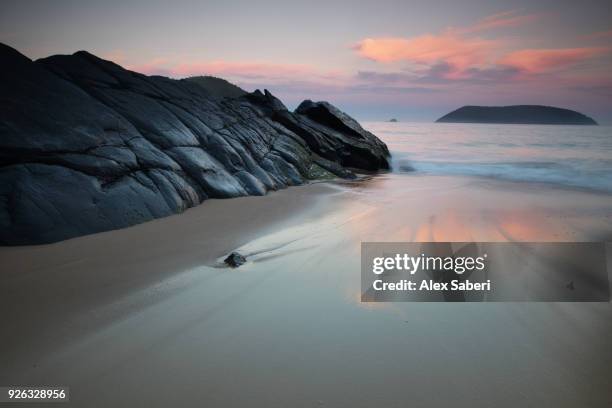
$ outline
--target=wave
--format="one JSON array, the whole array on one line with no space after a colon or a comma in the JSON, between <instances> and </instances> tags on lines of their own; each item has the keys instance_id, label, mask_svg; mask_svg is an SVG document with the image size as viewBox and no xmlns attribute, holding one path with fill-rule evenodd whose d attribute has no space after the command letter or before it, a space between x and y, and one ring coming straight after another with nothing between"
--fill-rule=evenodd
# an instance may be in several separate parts
<instances>
[{"instance_id":1,"label":"wave","mask_svg":"<svg viewBox=\"0 0 612 408\"><path fill-rule=\"evenodd\" d=\"M371 122L366 125L387 144L392 154L392 170L397 173L423 173L441 175L456 175L479 176L518 181L551 183L574 188L583 188L612 193L612 127L606 126L586 127L554 126L474 126L467 124L448 126L418 123L383 123Z\"/></svg>"},{"instance_id":2,"label":"wave","mask_svg":"<svg viewBox=\"0 0 612 408\"><path fill-rule=\"evenodd\" d=\"M561 163L546 161L524 161L490 162L429 161L411 160L401 153L392 161L392 171L398 173L419 173L439 175L459 175L488 177L514 181L518 181L552 183L565 186L583 188L607 192L612 192L612 174L609 166L594 166L590 163L573 162Z\"/></svg>"}]
</instances>

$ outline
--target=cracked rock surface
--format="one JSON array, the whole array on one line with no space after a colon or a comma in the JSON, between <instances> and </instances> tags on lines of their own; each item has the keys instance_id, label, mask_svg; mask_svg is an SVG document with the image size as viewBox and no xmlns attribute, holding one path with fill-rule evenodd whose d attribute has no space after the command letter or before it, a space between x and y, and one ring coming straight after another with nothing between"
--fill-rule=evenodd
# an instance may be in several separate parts
<instances>
[{"instance_id":1,"label":"cracked rock surface","mask_svg":"<svg viewBox=\"0 0 612 408\"><path fill-rule=\"evenodd\" d=\"M48 243L87 234L120 228L181 212L209 198L228 198L249 195L263 195L268 191L305 183L311 179L332 176L347 178L355 177L354 171L373 171L389 169L387 146L347 115L326 102L305 101L292 113L270 93L257 91L233 99L216 98L197 83L135 73L83 51L32 61L10 47L0 44L0 245L13 245Z\"/></svg>"}]
</instances>

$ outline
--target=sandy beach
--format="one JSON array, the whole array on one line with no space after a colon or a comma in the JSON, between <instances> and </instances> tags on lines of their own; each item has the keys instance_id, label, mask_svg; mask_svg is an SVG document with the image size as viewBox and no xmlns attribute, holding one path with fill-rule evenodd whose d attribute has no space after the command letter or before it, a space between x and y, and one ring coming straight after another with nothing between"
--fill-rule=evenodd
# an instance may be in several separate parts
<instances>
[{"instance_id":1,"label":"sandy beach","mask_svg":"<svg viewBox=\"0 0 612 408\"><path fill-rule=\"evenodd\" d=\"M141 408L612 408L612 8L609 1L563 2L543 1L359 1L292 2L232 0L220 1L122 2L21 0L1 2L0 16L0 407Z\"/></svg>"},{"instance_id":2,"label":"sandy beach","mask_svg":"<svg viewBox=\"0 0 612 408\"><path fill-rule=\"evenodd\" d=\"M132 227L43 246L1 248L0 300L3 325L0 383L66 385L71 389L71 406L133 406L136 402L150 406L189 406L205 400L210 407L250 406L275 407L298 406L368 407L375 406L508 406L602 407L612 405L612 352L608 344L612 331L612 308L609 303L491 303L453 304L393 303L360 303L359 250L361 241L609 241L612 224L612 195L539 184L519 183L472 177L412 175L390 173L359 181L322 183L275 192L266 196L210 201L183 214ZM219 267L219 259L234 249L246 255L249 262L237 269Z\"/></svg>"}]
</instances>

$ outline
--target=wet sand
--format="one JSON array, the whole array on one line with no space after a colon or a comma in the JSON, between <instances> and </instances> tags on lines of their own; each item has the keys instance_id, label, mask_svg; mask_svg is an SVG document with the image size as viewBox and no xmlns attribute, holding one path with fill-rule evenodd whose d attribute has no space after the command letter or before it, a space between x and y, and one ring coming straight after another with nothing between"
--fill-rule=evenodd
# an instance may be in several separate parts
<instances>
[{"instance_id":1,"label":"wet sand","mask_svg":"<svg viewBox=\"0 0 612 408\"><path fill-rule=\"evenodd\" d=\"M0 384L69 385L73 406L231 406L294 407L505 406L606 407L612 405L612 308L609 303L473 303L469 304L393 303L360 303L359 249L361 241L608 241L612 230L612 196L545 185L495 181L476 178L389 174L363 181L320 184L288 189L264 197L211 201L180 215L127 229L80 238L48 246L0 249L2 265L0 302L3 323ZM249 263L237 269L219 268L218 258L235 249L247 255Z\"/></svg>"},{"instance_id":2,"label":"wet sand","mask_svg":"<svg viewBox=\"0 0 612 408\"><path fill-rule=\"evenodd\" d=\"M0 355L0 379L5 380L13 368L32 366L51 349L74 337L96 329L108 322L134 312L145 305L154 303L183 287L170 285L166 279L191 268L213 264L215 260L238 246L290 223L309 222L312 212L330 191L330 187L323 184L313 184L308 186L270 193L264 197L245 197L229 200L210 200L179 215L156 220L129 228L86 236L49 245L13 247L0 247L0 314L4 323L0 340L0 349L9 351Z\"/></svg>"}]
</instances>

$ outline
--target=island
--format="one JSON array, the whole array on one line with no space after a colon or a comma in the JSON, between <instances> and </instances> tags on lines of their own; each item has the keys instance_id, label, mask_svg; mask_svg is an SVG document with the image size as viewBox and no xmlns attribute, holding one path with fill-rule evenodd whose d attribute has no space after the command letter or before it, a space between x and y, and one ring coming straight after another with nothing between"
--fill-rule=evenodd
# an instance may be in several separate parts
<instances>
[{"instance_id":1,"label":"island","mask_svg":"<svg viewBox=\"0 0 612 408\"><path fill-rule=\"evenodd\" d=\"M591 118L581 113L572 110L549 106L533 105L516 105L512 106L464 106L443 116L436 121L436 123L478 123L501 124L536 124L559 125L597 125L597 122Z\"/></svg>"}]
</instances>

